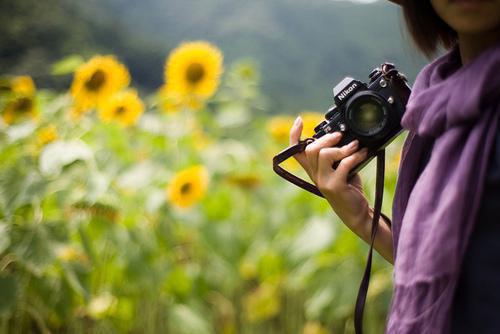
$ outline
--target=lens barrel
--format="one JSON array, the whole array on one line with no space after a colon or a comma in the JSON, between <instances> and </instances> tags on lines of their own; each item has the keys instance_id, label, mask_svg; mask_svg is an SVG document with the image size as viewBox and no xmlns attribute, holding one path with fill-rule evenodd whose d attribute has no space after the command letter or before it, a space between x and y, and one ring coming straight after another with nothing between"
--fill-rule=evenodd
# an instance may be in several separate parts
<instances>
[{"instance_id":1,"label":"lens barrel","mask_svg":"<svg viewBox=\"0 0 500 334\"><path fill-rule=\"evenodd\" d=\"M355 132L360 136L365 137L372 137L382 135L385 131L389 122L389 115L387 103L382 97L375 93L368 91L364 91L353 96L346 107L345 119L350 129Z\"/></svg>"}]
</instances>

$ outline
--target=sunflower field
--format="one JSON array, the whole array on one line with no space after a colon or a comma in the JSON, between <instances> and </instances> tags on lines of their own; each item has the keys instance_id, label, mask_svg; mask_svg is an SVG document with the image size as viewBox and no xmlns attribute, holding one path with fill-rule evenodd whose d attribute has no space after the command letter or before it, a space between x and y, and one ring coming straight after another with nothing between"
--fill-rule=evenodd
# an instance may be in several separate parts
<instances>
[{"instance_id":1,"label":"sunflower field","mask_svg":"<svg viewBox=\"0 0 500 334\"><path fill-rule=\"evenodd\" d=\"M165 84L149 95L133 88L131 74L117 56L97 55L84 61L69 57L53 65L53 75L72 76L72 82L65 92L38 88L29 75L0 77L0 333L170 333L174 334L293 333L307 334L352 333L354 304L369 248L341 223L326 202L286 182L272 172L272 157L287 146L289 129L296 115L267 109L269 98L260 89L258 68L250 58L224 64L222 51L206 40L182 43L166 57L164 72ZM382 333L390 300L392 267L376 254L365 315L365 328L368 333ZM384 212L390 213L402 138L388 148ZM314 126L322 120L324 111L302 111L305 136L312 136ZM375 173L373 163L362 172L367 197L373 203ZM300 174L298 163L289 161L286 168Z\"/></svg>"}]
</instances>

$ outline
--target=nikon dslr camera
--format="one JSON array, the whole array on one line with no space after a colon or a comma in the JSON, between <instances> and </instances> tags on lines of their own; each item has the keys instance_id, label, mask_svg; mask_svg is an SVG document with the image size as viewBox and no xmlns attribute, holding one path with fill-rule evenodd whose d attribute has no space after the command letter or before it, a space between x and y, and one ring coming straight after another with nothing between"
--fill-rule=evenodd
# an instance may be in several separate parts
<instances>
[{"instance_id":1,"label":"nikon dslr camera","mask_svg":"<svg viewBox=\"0 0 500 334\"><path fill-rule=\"evenodd\" d=\"M376 154L380 150L386 147L402 130L400 123L411 91L407 83L406 77L395 69L394 64L384 63L381 68L376 68L370 73L368 85L362 82L349 77L344 78L341 82L334 87L333 92L335 104L329 108L325 116L325 120L315 127L315 133L313 137L317 139L328 133L339 131L343 134L342 139L336 146L340 147L356 139L360 142L359 148L368 147L367 159L354 168L350 173L352 175L365 166Z\"/></svg>"},{"instance_id":2,"label":"nikon dslr camera","mask_svg":"<svg viewBox=\"0 0 500 334\"><path fill-rule=\"evenodd\" d=\"M384 149L402 130L400 123L411 91L403 74L397 71L394 65L389 63L384 63L380 68L376 68L370 73L368 85L362 82L349 77L344 78L333 90L335 104L329 108L325 116L325 120L315 127L315 133L312 138L302 140L279 153L273 158L273 170L279 175L290 182L312 193L322 197L321 193L315 186L283 169L280 164L294 155L304 151L307 145L326 134L338 131L343 133L341 140L336 146L340 147L354 140L359 140L360 148L365 147L369 150L366 159L351 170L349 176L353 176ZM338 162L331 166L336 169Z\"/></svg>"}]
</instances>

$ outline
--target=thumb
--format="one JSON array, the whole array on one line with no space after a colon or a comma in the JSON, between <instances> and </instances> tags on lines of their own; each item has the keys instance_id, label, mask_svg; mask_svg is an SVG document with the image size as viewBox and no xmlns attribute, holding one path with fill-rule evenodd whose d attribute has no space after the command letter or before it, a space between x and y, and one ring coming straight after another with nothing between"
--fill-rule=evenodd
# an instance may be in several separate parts
<instances>
[{"instance_id":1,"label":"thumb","mask_svg":"<svg viewBox=\"0 0 500 334\"><path fill-rule=\"evenodd\" d=\"M290 145L294 145L298 143L302 134L303 126L302 118L299 115L294 122L290 131L290 134L289 139ZM307 161L304 152L301 152L294 155L294 157L299 163L306 171L309 175Z\"/></svg>"},{"instance_id":2,"label":"thumb","mask_svg":"<svg viewBox=\"0 0 500 334\"><path fill-rule=\"evenodd\" d=\"M290 131L290 135L289 138L290 145L294 145L298 143L303 129L303 124L302 120L300 116L298 116L295 120Z\"/></svg>"}]
</instances>

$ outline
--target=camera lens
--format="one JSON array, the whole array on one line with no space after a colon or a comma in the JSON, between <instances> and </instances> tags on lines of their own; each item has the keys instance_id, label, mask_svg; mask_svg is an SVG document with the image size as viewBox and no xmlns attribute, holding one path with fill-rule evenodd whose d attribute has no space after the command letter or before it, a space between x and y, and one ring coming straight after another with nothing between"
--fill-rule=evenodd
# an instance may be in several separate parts
<instances>
[{"instance_id":1,"label":"camera lens","mask_svg":"<svg viewBox=\"0 0 500 334\"><path fill-rule=\"evenodd\" d=\"M373 136L379 134L384 128L387 122L387 110L380 98L373 95L363 95L356 98L348 105L347 112L347 119L351 128L363 136Z\"/></svg>"}]
</instances>

